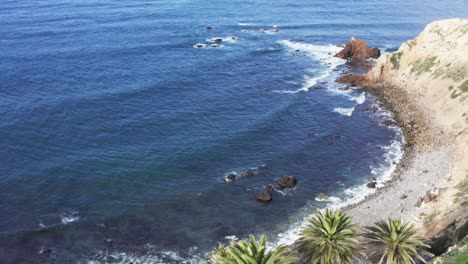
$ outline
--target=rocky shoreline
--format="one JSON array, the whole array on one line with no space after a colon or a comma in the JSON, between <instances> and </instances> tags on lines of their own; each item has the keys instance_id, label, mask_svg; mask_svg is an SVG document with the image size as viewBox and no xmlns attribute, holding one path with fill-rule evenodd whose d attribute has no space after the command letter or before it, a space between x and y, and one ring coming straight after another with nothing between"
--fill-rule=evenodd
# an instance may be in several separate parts
<instances>
[{"instance_id":1,"label":"rocky shoreline","mask_svg":"<svg viewBox=\"0 0 468 264\"><path fill-rule=\"evenodd\" d=\"M400 217L416 225L424 236L435 241L435 251L445 250L448 245L446 239L443 246L437 245L437 240L458 229L457 237L465 237L468 214L465 205L468 195L465 190L459 188L461 182L467 181L468 150L467 145L468 104L463 102L467 99L467 76L468 60L462 51L467 42L468 19L451 19L432 23L415 39L402 44L398 51L381 57L373 68L365 75L354 75L343 76L337 80L355 86L360 86L376 96L383 105L393 113L396 123L402 130L405 140L403 158L393 173L390 181L360 202L343 208L347 212L362 226L370 225L377 220L393 217Z\"/></svg>"},{"instance_id":2,"label":"rocky shoreline","mask_svg":"<svg viewBox=\"0 0 468 264\"><path fill-rule=\"evenodd\" d=\"M374 84L366 83L365 89L377 97L384 107L392 112L397 126L401 128L405 140L403 157L392 174L391 180L387 181L383 187L377 189L375 193L369 195L360 202L346 206L343 210L354 216L355 220L362 225L372 225L375 221L389 216L400 217L417 224L418 217L415 210L410 214L405 216L400 208L409 211L412 207L416 208L417 201L429 191L446 188L445 184L429 186L419 186L420 190L412 195L410 191L422 183L419 177L415 178L413 174L423 175L427 182L436 182L440 179L439 175L448 173L449 167L437 167L437 170L429 170L432 166L427 163L432 161L429 156L420 154L441 151L446 154L445 160L452 160L454 153L454 140L440 128L430 122L428 113L424 113L421 107L416 104L405 91L397 87L382 83ZM385 207L380 207L376 200L390 200ZM403 187L411 183L408 193L402 193ZM434 153L433 158L443 158Z\"/></svg>"}]
</instances>

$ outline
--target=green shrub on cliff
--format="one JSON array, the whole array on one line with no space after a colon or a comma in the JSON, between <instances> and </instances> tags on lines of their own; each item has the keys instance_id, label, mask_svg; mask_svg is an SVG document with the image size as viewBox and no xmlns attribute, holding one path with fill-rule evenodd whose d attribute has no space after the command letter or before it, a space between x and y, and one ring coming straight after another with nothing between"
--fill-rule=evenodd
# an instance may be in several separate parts
<instances>
[{"instance_id":1,"label":"green shrub on cliff","mask_svg":"<svg viewBox=\"0 0 468 264\"><path fill-rule=\"evenodd\" d=\"M266 236L262 235L257 242L253 235L250 235L248 241L240 241L225 247L221 245L214 249L210 257L209 264L292 264L298 261L297 254L286 247L277 247L270 250L266 250Z\"/></svg>"},{"instance_id":2,"label":"green shrub on cliff","mask_svg":"<svg viewBox=\"0 0 468 264\"><path fill-rule=\"evenodd\" d=\"M468 80L467 80L459 86L459 88L464 94L464 92L468 92Z\"/></svg>"},{"instance_id":3,"label":"green shrub on cliff","mask_svg":"<svg viewBox=\"0 0 468 264\"><path fill-rule=\"evenodd\" d=\"M390 58L390 59L391 64L392 62L393 68L398 68L400 59L403 54L403 52L395 52L397 53L393 53Z\"/></svg>"},{"instance_id":4,"label":"green shrub on cliff","mask_svg":"<svg viewBox=\"0 0 468 264\"><path fill-rule=\"evenodd\" d=\"M298 249L308 263L314 263L326 264L343 263L353 263L353 259L358 258L362 256L361 250L357 239L360 235L357 229L357 225L352 223L352 218L348 216L340 210L333 212L327 209L308 219L308 225L302 232L301 237L298 242Z\"/></svg>"},{"instance_id":5,"label":"green shrub on cliff","mask_svg":"<svg viewBox=\"0 0 468 264\"><path fill-rule=\"evenodd\" d=\"M464 206L468 206L468 173L463 180L459 183L456 186L457 191L458 190L454 197L457 203L458 202L462 202L460 203Z\"/></svg>"},{"instance_id":6,"label":"green shrub on cliff","mask_svg":"<svg viewBox=\"0 0 468 264\"><path fill-rule=\"evenodd\" d=\"M429 72L434 65L436 65L436 63L437 57L435 56L431 57L430 57L423 59L422 58L415 61L416 62L411 63L412 65L411 73L416 73L418 76L426 72Z\"/></svg>"},{"instance_id":7,"label":"green shrub on cliff","mask_svg":"<svg viewBox=\"0 0 468 264\"><path fill-rule=\"evenodd\" d=\"M430 263L433 264L456 264L467 263L468 257L468 237L466 237L457 245L453 246L451 250L449 252L445 253L442 255L433 259Z\"/></svg>"},{"instance_id":8,"label":"green shrub on cliff","mask_svg":"<svg viewBox=\"0 0 468 264\"><path fill-rule=\"evenodd\" d=\"M374 249L371 255L372 256L380 258L379 263L396 264L415 264L415 258L426 264L426 262L423 256L434 256L426 250L431 247L424 243L421 237L417 236L414 226L399 219L393 219L389 218L388 221L381 220L376 222L374 226L366 227L367 231L364 236L369 239L368 245Z\"/></svg>"}]
</instances>

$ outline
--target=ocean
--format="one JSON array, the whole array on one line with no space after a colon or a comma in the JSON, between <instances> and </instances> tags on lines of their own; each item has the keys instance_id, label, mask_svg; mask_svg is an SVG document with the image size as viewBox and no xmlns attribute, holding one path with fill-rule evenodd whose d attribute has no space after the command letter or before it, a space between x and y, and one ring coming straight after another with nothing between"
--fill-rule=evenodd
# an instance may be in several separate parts
<instances>
[{"instance_id":1,"label":"ocean","mask_svg":"<svg viewBox=\"0 0 468 264\"><path fill-rule=\"evenodd\" d=\"M305 217L326 206L336 208L362 199L375 190L365 187L370 178L377 178L380 185L388 179L403 154L404 137L398 127L383 125L393 117L372 95L359 88L348 89L334 80L343 74L365 72L366 66L332 57L341 49L335 45L347 42L352 36L362 38L385 53L396 50L402 42L415 37L430 21L454 17L468 17L468 1L452 1L299 1L231 0L227 1L57 0L3 0L0 4L0 250L0 263L199 263L215 244L244 238L250 234L267 234L270 243L292 243ZM258 203L254 195L283 175L294 175L298 181L296 188L273 192L272 203ZM238 175L232 183L224 180L228 174ZM328 199L317 199L319 193L327 193ZM255 173L252 177L241 176L247 170Z\"/></svg>"}]
</instances>

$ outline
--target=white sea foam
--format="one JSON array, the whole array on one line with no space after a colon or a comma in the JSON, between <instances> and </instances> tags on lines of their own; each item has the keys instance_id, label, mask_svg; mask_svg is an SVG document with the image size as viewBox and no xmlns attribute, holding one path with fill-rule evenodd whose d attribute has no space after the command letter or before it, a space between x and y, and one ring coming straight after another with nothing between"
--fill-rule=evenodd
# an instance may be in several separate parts
<instances>
[{"instance_id":1,"label":"white sea foam","mask_svg":"<svg viewBox=\"0 0 468 264\"><path fill-rule=\"evenodd\" d=\"M377 180L377 186L380 187L384 185L386 181L390 180L392 174L396 167L396 165L401 159L403 155L402 148L404 141L400 130L395 140L390 143L390 145L381 147L387 151L384 155L383 163L377 168L373 168L373 174ZM367 188L366 184L362 184L344 190L343 199L330 199L330 200L326 207L334 210L345 207L345 206L357 203L365 199L369 195L375 192L376 189ZM308 224L303 219L302 221L298 221L294 224L286 231L278 235L276 243L278 245L290 245L300 238L300 232ZM308 211L309 216L312 212Z\"/></svg>"},{"instance_id":2,"label":"white sea foam","mask_svg":"<svg viewBox=\"0 0 468 264\"><path fill-rule=\"evenodd\" d=\"M237 172L235 171L230 171L230 172L224 175L224 181L228 183L233 181L232 179L228 179L228 176L232 174L236 176L236 178L239 176Z\"/></svg>"},{"instance_id":3,"label":"white sea foam","mask_svg":"<svg viewBox=\"0 0 468 264\"><path fill-rule=\"evenodd\" d=\"M79 220L78 212L76 211L72 211L74 212L70 212L64 213L60 216L62 225L63 224L67 224L75 222Z\"/></svg>"},{"instance_id":4,"label":"white sea foam","mask_svg":"<svg viewBox=\"0 0 468 264\"><path fill-rule=\"evenodd\" d=\"M333 111L340 114L344 116L348 116L348 117L352 116L353 111L354 113L355 108L354 106L350 108L334 108L334 110Z\"/></svg>"},{"instance_id":5,"label":"white sea foam","mask_svg":"<svg viewBox=\"0 0 468 264\"><path fill-rule=\"evenodd\" d=\"M308 56L316 60L318 60L323 68L323 70L313 76L305 75L302 87L296 90L277 90L271 91L277 93L291 93L306 92L312 87L317 84L317 82L326 78L331 74L336 67L346 62L345 60L332 56L337 53L341 49L333 45L318 45L296 42L291 41L287 40L283 40L278 42L279 43L294 51L299 51L304 53Z\"/></svg>"},{"instance_id":6,"label":"white sea foam","mask_svg":"<svg viewBox=\"0 0 468 264\"><path fill-rule=\"evenodd\" d=\"M287 40L283 40L278 42L279 43L293 50L298 50L305 53L309 56L321 61L323 65L326 65L328 69L333 69L340 65L345 63L347 61L333 56L341 50L341 48L334 45L318 45L303 43L292 41Z\"/></svg>"},{"instance_id":7,"label":"white sea foam","mask_svg":"<svg viewBox=\"0 0 468 264\"><path fill-rule=\"evenodd\" d=\"M228 243L231 244L239 240L238 239L235 235L230 235L232 236L226 236L225 239L230 242Z\"/></svg>"},{"instance_id":8,"label":"white sea foam","mask_svg":"<svg viewBox=\"0 0 468 264\"><path fill-rule=\"evenodd\" d=\"M248 26L253 25L255 24L245 22L241 22L237 24L240 26Z\"/></svg>"},{"instance_id":9,"label":"white sea foam","mask_svg":"<svg viewBox=\"0 0 468 264\"><path fill-rule=\"evenodd\" d=\"M189 249L190 258L184 258L179 255L178 252L165 250L162 250L155 246L150 244L147 244L143 247L144 253L138 253L118 251L103 251L101 250L95 253L92 257L88 258L87 263L89 264L110 263L128 264L126 263L145 264L162 264L170 262L171 263L180 263L189 264L202 263L204 257L197 253L197 248L193 247Z\"/></svg>"},{"instance_id":10,"label":"white sea foam","mask_svg":"<svg viewBox=\"0 0 468 264\"><path fill-rule=\"evenodd\" d=\"M342 200L341 198L333 196L329 196L324 198L317 197L316 196L315 201L324 202L341 202Z\"/></svg>"},{"instance_id":11,"label":"white sea foam","mask_svg":"<svg viewBox=\"0 0 468 264\"><path fill-rule=\"evenodd\" d=\"M212 43L214 43L218 42L216 40L220 39L222 40L221 43L233 43L237 41L237 37L233 36L227 36L225 37L217 37L206 39L206 41Z\"/></svg>"},{"instance_id":12,"label":"white sea foam","mask_svg":"<svg viewBox=\"0 0 468 264\"><path fill-rule=\"evenodd\" d=\"M195 48L205 48L206 46L206 44L202 43L197 43L192 46Z\"/></svg>"},{"instance_id":13,"label":"white sea foam","mask_svg":"<svg viewBox=\"0 0 468 264\"><path fill-rule=\"evenodd\" d=\"M353 98L355 99L353 100L355 100L357 104L363 104L365 102L366 98L365 92L362 93L358 96Z\"/></svg>"}]
</instances>

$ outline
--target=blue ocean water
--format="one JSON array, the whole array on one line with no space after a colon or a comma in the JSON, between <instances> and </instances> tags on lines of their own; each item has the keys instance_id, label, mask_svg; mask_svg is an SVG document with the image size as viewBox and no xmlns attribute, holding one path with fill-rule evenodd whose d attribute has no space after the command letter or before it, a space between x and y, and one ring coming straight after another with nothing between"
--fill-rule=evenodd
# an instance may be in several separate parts
<instances>
[{"instance_id":1,"label":"blue ocean water","mask_svg":"<svg viewBox=\"0 0 468 264\"><path fill-rule=\"evenodd\" d=\"M402 135L397 128L381 125L392 116L379 106L375 98L359 89L345 90L333 80L344 73L365 71L365 67L333 58L337 43L344 43L353 35L384 51L396 50L400 43L417 35L429 21L454 17L467 17L468 3L464 1L326 1L189 1L33 0L29 1L3 0L0 6L0 263L177 263L198 262L216 243L253 233L267 233L272 241L288 240L288 232L305 216L326 205L336 206L360 198L369 191L361 186L371 177L386 179L401 155ZM294 175L299 182L295 190L273 193L273 202L265 206L254 199L256 193L282 175ZM223 178L230 173L238 173L237 181L226 183ZM333 196L328 202L315 200L319 192ZM257 173L252 177L240 177L247 169ZM214 38L224 38L218 46Z\"/></svg>"}]
</instances>

